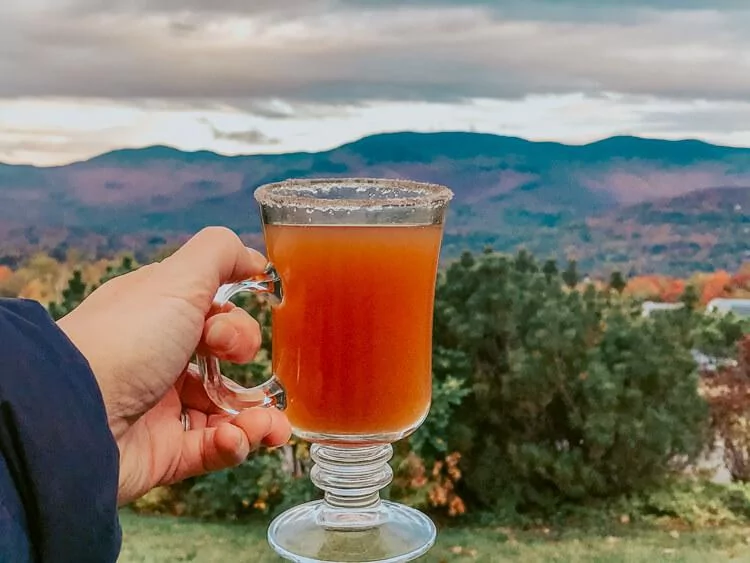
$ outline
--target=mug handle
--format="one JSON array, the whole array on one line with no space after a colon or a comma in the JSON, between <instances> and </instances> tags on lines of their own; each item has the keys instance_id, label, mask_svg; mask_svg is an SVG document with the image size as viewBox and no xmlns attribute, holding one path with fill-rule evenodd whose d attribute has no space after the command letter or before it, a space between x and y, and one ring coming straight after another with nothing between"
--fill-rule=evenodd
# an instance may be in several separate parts
<instances>
[{"instance_id":1,"label":"mug handle","mask_svg":"<svg viewBox=\"0 0 750 563\"><path fill-rule=\"evenodd\" d=\"M283 410L286 405L284 390L279 381L274 377L256 387L246 388L221 375L219 360L214 355L197 353L196 358L201 379L209 399L218 407L228 414L235 415L244 409L255 407L276 407ZM273 265L269 263L262 274L241 282L221 286L214 299L214 304L221 306L227 303L231 298L240 293L246 292L265 295L272 305L280 303L283 297L281 280Z\"/></svg>"}]
</instances>

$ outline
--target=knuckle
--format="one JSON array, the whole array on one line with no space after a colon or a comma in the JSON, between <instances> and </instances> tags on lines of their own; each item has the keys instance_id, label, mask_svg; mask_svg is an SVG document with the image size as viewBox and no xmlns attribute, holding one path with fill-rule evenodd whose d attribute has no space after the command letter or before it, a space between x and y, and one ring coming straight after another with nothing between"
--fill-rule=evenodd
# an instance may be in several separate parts
<instances>
[{"instance_id":1,"label":"knuckle","mask_svg":"<svg viewBox=\"0 0 750 563\"><path fill-rule=\"evenodd\" d=\"M208 226L200 230L196 236L201 238L212 239L218 242L230 242L234 243L240 240L237 234L232 230L227 227L221 226Z\"/></svg>"}]
</instances>

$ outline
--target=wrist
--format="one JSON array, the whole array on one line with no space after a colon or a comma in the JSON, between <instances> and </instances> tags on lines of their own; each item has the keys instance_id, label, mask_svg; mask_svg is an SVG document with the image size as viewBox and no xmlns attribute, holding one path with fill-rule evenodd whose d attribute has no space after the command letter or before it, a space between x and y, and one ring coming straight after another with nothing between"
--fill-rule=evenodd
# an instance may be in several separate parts
<instances>
[{"instance_id":1,"label":"wrist","mask_svg":"<svg viewBox=\"0 0 750 563\"><path fill-rule=\"evenodd\" d=\"M85 340L76 329L75 323L67 316L57 321L57 325L85 360L94 376L95 381L101 394L106 413L109 428L115 440L119 440L122 435L126 432L130 425L127 419L127 412L117 399L118 394L111 384L114 380L107 372L109 368L100 361L92 351L96 349L96 345L88 345Z\"/></svg>"}]
</instances>

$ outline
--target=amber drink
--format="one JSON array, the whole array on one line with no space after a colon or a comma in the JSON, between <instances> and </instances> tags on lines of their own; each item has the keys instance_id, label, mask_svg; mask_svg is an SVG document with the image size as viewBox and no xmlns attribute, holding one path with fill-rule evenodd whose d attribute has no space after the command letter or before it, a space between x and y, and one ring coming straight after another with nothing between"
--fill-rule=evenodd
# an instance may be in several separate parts
<instances>
[{"instance_id":1,"label":"amber drink","mask_svg":"<svg viewBox=\"0 0 750 563\"><path fill-rule=\"evenodd\" d=\"M284 283L285 299L273 312L273 372L279 378L287 396L287 415L296 432L302 435L398 435L416 427L428 412L431 395L431 345L435 276L442 232L441 225L413 226L313 226L268 225L265 232L269 257Z\"/></svg>"}]
</instances>

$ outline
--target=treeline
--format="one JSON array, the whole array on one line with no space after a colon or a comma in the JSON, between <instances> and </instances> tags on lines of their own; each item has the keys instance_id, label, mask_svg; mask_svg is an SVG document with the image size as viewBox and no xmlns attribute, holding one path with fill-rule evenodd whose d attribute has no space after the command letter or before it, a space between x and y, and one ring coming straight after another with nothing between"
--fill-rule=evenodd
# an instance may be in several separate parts
<instances>
[{"instance_id":1,"label":"treeline","mask_svg":"<svg viewBox=\"0 0 750 563\"><path fill-rule=\"evenodd\" d=\"M750 341L742 339L748 327L733 316L706 315L701 304L713 282L682 285L673 300L682 301L686 307L645 317L641 316L642 281L611 278L608 282L580 280L574 263L540 262L524 251L512 256L489 252L465 255L440 272L436 294L433 361L434 380L432 409L426 422L412 437L396 444L395 479L387 494L437 515L456 517L466 513L521 514L553 514L565 507L651 491L678 475L714 446L717 435L728 448L727 461L736 480L750 480L750 440L746 417L750 409ZM137 504L138 509L230 518L273 513L317 495L308 478L310 463L307 444L294 440L281 449L256 454L239 467L155 491ZM48 308L57 319L76 306L100 282L139 267L128 257L103 266L96 282L74 268L67 284ZM261 320L264 331L263 351L249 366L223 365L226 374L243 383L263 380L269 373L271 312L259 302L249 298L237 302ZM738 360L717 372L701 373L692 355L697 351ZM741 503L733 502L750 516L750 496Z\"/></svg>"},{"instance_id":2,"label":"treeline","mask_svg":"<svg viewBox=\"0 0 750 563\"><path fill-rule=\"evenodd\" d=\"M750 263L743 264L736 272L721 270L708 273L700 271L687 278L680 278L664 275L638 275L615 271L604 277L591 276L580 272L575 260L560 265L559 274L563 282L569 286L582 288L591 285L600 290L612 289L631 299L673 302L679 301L688 287L697 294L699 304L705 305L712 299L719 297L750 298ZM118 268L124 258L135 264L135 260L131 254L123 254L110 259L90 260L85 253L69 248L65 253L54 254L36 253L19 262L15 268L0 264L0 297L23 297L37 300L45 304L60 300L68 281L75 271L79 271L82 280L89 285L96 284L109 268ZM161 259L171 253L177 247L170 245L162 247L159 252L150 256L151 260ZM540 267L548 272L558 274L558 263L552 260L541 263Z\"/></svg>"}]
</instances>

